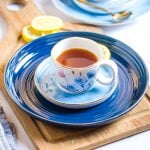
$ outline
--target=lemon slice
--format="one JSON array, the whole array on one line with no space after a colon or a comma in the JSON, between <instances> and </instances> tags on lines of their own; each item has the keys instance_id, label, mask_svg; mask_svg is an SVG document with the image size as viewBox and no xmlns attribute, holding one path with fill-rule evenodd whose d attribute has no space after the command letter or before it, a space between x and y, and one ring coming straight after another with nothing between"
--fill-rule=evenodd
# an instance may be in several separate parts
<instances>
[{"instance_id":1,"label":"lemon slice","mask_svg":"<svg viewBox=\"0 0 150 150\"><path fill-rule=\"evenodd\" d=\"M111 55L110 50L105 46L101 44L98 45L103 49L103 55L104 59L110 59Z\"/></svg>"},{"instance_id":2,"label":"lemon slice","mask_svg":"<svg viewBox=\"0 0 150 150\"><path fill-rule=\"evenodd\" d=\"M37 16L39 17L35 17L32 21L31 24L32 28L38 31L44 32L48 32L55 31L59 29L63 26L63 23L61 19L57 17L53 16Z\"/></svg>"},{"instance_id":3,"label":"lemon slice","mask_svg":"<svg viewBox=\"0 0 150 150\"><path fill-rule=\"evenodd\" d=\"M27 42L29 42L35 39L40 37L41 36L46 35L44 33L37 31L36 31L29 25L28 25L24 27L22 31L22 35L23 39Z\"/></svg>"}]
</instances>

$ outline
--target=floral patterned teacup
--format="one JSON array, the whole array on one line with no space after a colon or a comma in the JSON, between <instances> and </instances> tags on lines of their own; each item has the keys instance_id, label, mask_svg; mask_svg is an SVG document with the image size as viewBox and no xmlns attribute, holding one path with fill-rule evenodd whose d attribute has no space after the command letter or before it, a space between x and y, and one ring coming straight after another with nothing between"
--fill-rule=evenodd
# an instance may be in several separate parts
<instances>
[{"instance_id":1,"label":"floral patterned teacup","mask_svg":"<svg viewBox=\"0 0 150 150\"><path fill-rule=\"evenodd\" d=\"M117 80L118 76L118 68L115 62L111 60L105 60L103 59L102 50L100 46L94 41L86 38L76 37L70 37L72 38L67 38L58 42L52 49L51 53L51 57L53 64L55 75L56 82L59 88L66 92L75 94L84 92L89 90L93 88L96 82L100 82L102 84L111 84L115 82ZM91 52L97 56L99 60L92 65L86 67L80 68L74 68L65 66L61 64L57 61L58 56L60 56L64 51L69 49L73 49L74 48L78 48L85 49ZM108 73L104 74L102 73L104 69L106 69Z\"/></svg>"}]
</instances>

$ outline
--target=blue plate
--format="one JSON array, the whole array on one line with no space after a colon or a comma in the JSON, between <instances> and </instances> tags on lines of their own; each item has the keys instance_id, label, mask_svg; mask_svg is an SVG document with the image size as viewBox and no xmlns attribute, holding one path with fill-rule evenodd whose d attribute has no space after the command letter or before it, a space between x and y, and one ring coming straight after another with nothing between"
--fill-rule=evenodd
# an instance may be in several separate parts
<instances>
[{"instance_id":1,"label":"blue plate","mask_svg":"<svg viewBox=\"0 0 150 150\"><path fill-rule=\"evenodd\" d=\"M60 11L73 18L84 22L86 23L98 25L109 26L125 24L129 23L134 21L142 15L150 10L150 0L137 0L133 6L128 8L127 10L131 11L133 14L130 18L122 22L114 22L112 21L112 17L110 15L102 14L95 14L88 12L87 11L82 9L76 5L74 3L72 0L53 0L53 2L56 8L60 10Z\"/></svg>"},{"instance_id":2,"label":"blue plate","mask_svg":"<svg viewBox=\"0 0 150 150\"><path fill-rule=\"evenodd\" d=\"M4 77L5 83L6 88L10 96L15 103L21 108L32 116L45 121L58 124L72 126L90 126L101 125L112 122L131 110L140 102L145 93L146 89L148 85L148 73L144 63L140 56L132 49L123 43L117 40L110 37L94 33L86 32L62 32L42 37L27 44L21 48L15 53L7 64ZM65 38L72 37L74 36L88 38L94 40L107 46L110 50L112 55L111 59L115 61L119 68L119 76L117 89L110 98L109 98L104 102L94 107L86 109L76 110L63 108L55 105L45 99L38 91L35 86L34 81L34 74L37 67L42 61L50 56L50 52L52 47L59 41Z\"/></svg>"},{"instance_id":3,"label":"blue plate","mask_svg":"<svg viewBox=\"0 0 150 150\"><path fill-rule=\"evenodd\" d=\"M106 85L102 84L97 81L95 87L88 91L83 93L77 94L73 94L64 92L60 89L58 87L56 83L55 76L53 72L53 65L50 57L48 57L40 63L35 72L34 78L35 84L39 92L49 101L59 106L68 108L77 109L86 108L94 106L103 102L109 98L113 93L116 89L118 81L117 78L112 84L108 84ZM107 75L108 74L109 76L109 72L108 69L104 69L104 67L101 72L102 73Z\"/></svg>"},{"instance_id":4,"label":"blue plate","mask_svg":"<svg viewBox=\"0 0 150 150\"><path fill-rule=\"evenodd\" d=\"M92 1L88 1L96 5L107 9L112 12L117 12L125 10L134 4L137 0L107 0L103 1L97 1L99 2ZM97 9L86 4L82 3L77 0L72 0L76 5L82 9L87 11L91 13L102 14L107 14L106 12L102 11L99 9Z\"/></svg>"}]
</instances>

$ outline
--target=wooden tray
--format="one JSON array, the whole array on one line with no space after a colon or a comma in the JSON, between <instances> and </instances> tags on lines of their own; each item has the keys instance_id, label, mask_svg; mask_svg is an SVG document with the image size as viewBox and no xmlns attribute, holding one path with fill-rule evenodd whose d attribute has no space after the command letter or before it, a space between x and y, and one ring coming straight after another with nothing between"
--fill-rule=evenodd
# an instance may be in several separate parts
<instances>
[{"instance_id":1,"label":"wooden tray","mask_svg":"<svg viewBox=\"0 0 150 150\"><path fill-rule=\"evenodd\" d=\"M33 17L37 16L41 14L34 4L29 0L22 0L17 2L26 5L18 12L10 11L6 9L6 5L12 1L0 0L0 12L8 23L8 32L3 40L0 44L0 52L1 50L0 57L0 89L12 108L13 109L25 130L31 139L36 148L41 150L58 149L64 150L81 149L91 149L126 137L146 130L150 129L150 102L148 97L144 96L144 97L140 104L138 104L136 108L120 119L112 124L106 126L87 129L70 129L61 127L51 124L47 124L32 118L20 109L11 99L7 93L3 83L4 75L4 69L6 64L14 52L25 43L21 40L20 34L23 26L29 24ZM94 27L77 24L65 23L63 28L66 30L82 30L93 31L97 32L102 33L101 29Z\"/></svg>"}]
</instances>

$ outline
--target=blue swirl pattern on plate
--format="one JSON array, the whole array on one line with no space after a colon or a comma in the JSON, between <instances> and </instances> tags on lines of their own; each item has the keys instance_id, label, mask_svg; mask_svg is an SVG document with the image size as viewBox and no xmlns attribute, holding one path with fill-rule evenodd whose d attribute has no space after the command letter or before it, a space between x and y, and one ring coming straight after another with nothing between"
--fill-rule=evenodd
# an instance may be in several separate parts
<instances>
[{"instance_id":1,"label":"blue swirl pattern on plate","mask_svg":"<svg viewBox=\"0 0 150 150\"><path fill-rule=\"evenodd\" d=\"M148 84L148 73L144 63L140 56L131 48L125 44L113 38L106 36L94 33L86 32L62 32L42 37L27 44L21 48L15 53L8 63L6 67L5 74L5 85L8 92L14 102L21 108L32 116L45 121L58 124L72 126L79 126L77 127L88 126L102 125L108 123L109 123L117 119L132 109L138 104L144 95ZM49 102L43 98L35 87L34 80L34 73L37 67L45 58L49 57L51 48L59 41L65 38L72 37L75 36L87 38L94 40L103 44L107 46L110 50L112 54L111 59L115 61L119 68L119 73L118 90L109 98L104 102L94 107L88 109L76 110L62 108L55 105Z\"/></svg>"}]
</instances>

